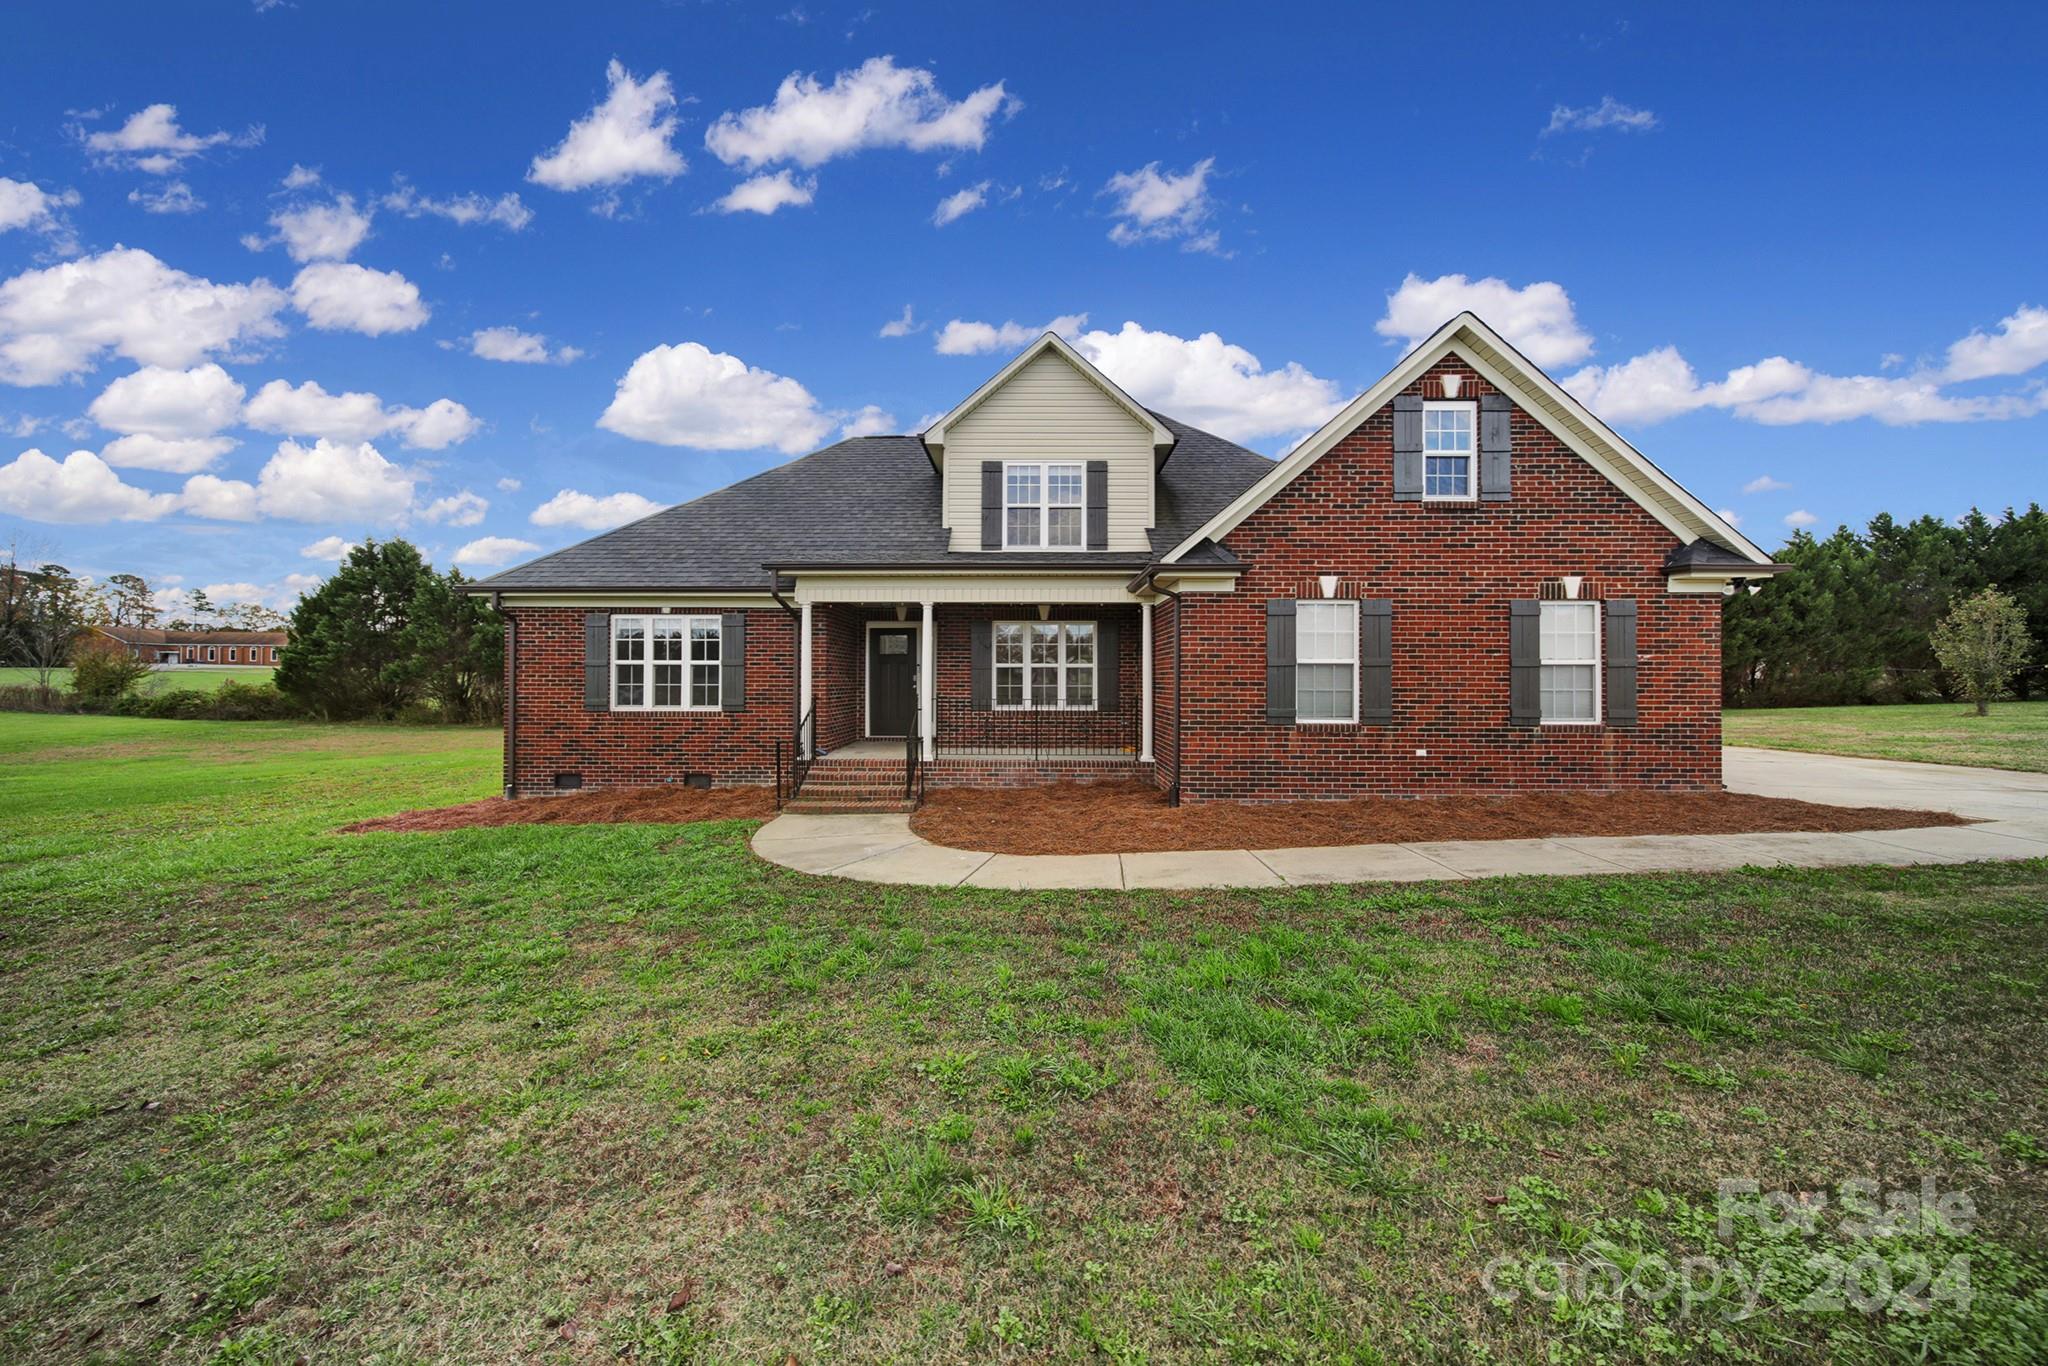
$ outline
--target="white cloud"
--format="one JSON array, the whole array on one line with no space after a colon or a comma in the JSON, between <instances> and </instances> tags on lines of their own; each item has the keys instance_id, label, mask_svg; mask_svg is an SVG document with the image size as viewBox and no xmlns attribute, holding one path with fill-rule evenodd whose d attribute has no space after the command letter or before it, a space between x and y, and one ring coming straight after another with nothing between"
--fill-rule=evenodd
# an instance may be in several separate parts
<instances>
[{"instance_id":1,"label":"white cloud","mask_svg":"<svg viewBox=\"0 0 2048 1366\"><path fill-rule=\"evenodd\" d=\"M471 353L480 358L499 362L537 364L546 363L569 364L584 354L577 348L566 346L550 349L545 336L521 331L510 325L477 330L466 337Z\"/></svg>"},{"instance_id":2,"label":"white cloud","mask_svg":"<svg viewBox=\"0 0 2048 1366\"><path fill-rule=\"evenodd\" d=\"M76 206L81 200L76 190L49 193L32 183L0 177L0 232L26 228L49 233L63 232L62 209Z\"/></svg>"},{"instance_id":3,"label":"white cloud","mask_svg":"<svg viewBox=\"0 0 2048 1366\"><path fill-rule=\"evenodd\" d=\"M538 551L541 547L534 543L520 539L494 536L486 536L463 545L453 554L455 564L485 568L496 567Z\"/></svg>"},{"instance_id":4,"label":"white cloud","mask_svg":"<svg viewBox=\"0 0 2048 1366\"><path fill-rule=\"evenodd\" d=\"M1730 508L1724 508L1717 509L1717 515L1728 524L1739 529L1743 522L1743 517Z\"/></svg>"},{"instance_id":5,"label":"white cloud","mask_svg":"<svg viewBox=\"0 0 2048 1366\"><path fill-rule=\"evenodd\" d=\"M1214 206L1206 185L1216 159L1212 157L1203 159L1182 174L1161 174L1157 160L1134 171L1112 175L1101 193L1114 197L1113 215L1119 219L1108 236L1120 246L1147 241L1180 239L1184 250L1219 251L1220 243L1216 233L1205 228Z\"/></svg>"},{"instance_id":6,"label":"white cloud","mask_svg":"<svg viewBox=\"0 0 2048 1366\"><path fill-rule=\"evenodd\" d=\"M260 515L256 488L245 481L219 478L211 475L200 474L188 479L180 499L181 509L193 515L215 520L250 522L257 520Z\"/></svg>"},{"instance_id":7,"label":"white cloud","mask_svg":"<svg viewBox=\"0 0 2048 1366\"><path fill-rule=\"evenodd\" d=\"M281 182L282 188L287 191L293 191L310 188L321 183L321 174L318 168L309 168L295 162Z\"/></svg>"},{"instance_id":8,"label":"white cloud","mask_svg":"<svg viewBox=\"0 0 2048 1366\"><path fill-rule=\"evenodd\" d=\"M913 305L906 304L900 317L886 322L880 329L878 335L883 338L899 338L922 331L927 324L916 321L913 314Z\"/></svg>"},{"instance_id":9,"label":"white cloud","mask_svg":"<svg viewBox=\"0 0 2048 1366\"><path fill-rule=\"evenodd\" d=\"M489 505L487 500L467 489L458 493L433 500L421 510L421 516L428 522L458 527L467 527L479 524L487 513Z\"/></svg>"},{"instance_id":10,"label":"white cloud","mask_svg":"<svg viewBox=\"0 0 2048 1366\"><path fill-rule=\"evenodd\" d=\"M510 493L519 491L523 485L521 480L515 477L508 476L499 478L494 485L499 491Z\"/></svg>"},{"instance_id":11,"label":"white cloud","mask_svg":"<svg viewBox=\"0 0 2048 1366\"><path fill-rule=\"evenodd\" d=\"M152 174L168 174L178 169L186 160L214 147L231 143L246 146L262 141L263 129L255 126L239 137L224 131L203 135L189 133L177 123L175 105L158 102L135 113L119 128L84 135L85 146L103 163L128 167Z\"/></svg>"},{"instance_id":12,"label":"white cloud","mask_svg":"<svg viewBox=\"0 0 2048 1366\"><path fill-rule=\"evenodd\" d=\"M843 440L875 435L891 434L899 429L894 415L873 404L864 406L849 417L840 430L839 437Z\"/></svg>"},{"instance_id":13,"label":"white cloud","mask_svg":"<svg viewBox=\"0 0 2048 1366\"><path fill-rule=\"evenodd\" d=\"M1783 520L1786 526L1797 529L1809 527L1817 523L1818 519L1815 515L1804 509L1798 509L1786 515Z\"/></svg>"},{"instance_id":14,"label":"white cloud","mask_svg":"<svg viewBox=\"0 0 2048 1366\"><path fill-rule=\"evenodd\" d=\"M106 463L89 451L74 451L60 462L31 447L0 469L0 512L40 522L75 524L155 520L176 509L177 495L150 492L124 483Z\"/></svg>"},{"instance_id":15,"label":"white cloud","mask_svg":"<svg viewBox=\"0 0 2048 1366\"><path fill-rule=\"evenodd\" d=\"M257 504L263 515L306 522L333 521L390 522L403 518L413 506L414 478L367 443L352 444L321 439L309 447L288 440L281 442L261 472L256 490Z\"/></svg>"},{"instance_id":16,"label":"white cloud","mask_svg":"<svg viewBox=\"0 0 2048 1366\"><path fill-rule=\"evenodd\" d=\"M744 450L772 447L788 455L814 448L833 428L833 419L799 381L751 366L730 354L713 352L698 342L658 346L638 357L617 385L616 396L598 420L599 426L626 436L660 444L716 450Z\"/></svg>"},{"instance_id":17,"label":"white cloud","mask_svg":"<svg viewBox=\"0 0 2048 1366\"><path fill-rule=\"evenodd\" d=\"M273 213L268 220L275 230L275 237L244 239L253 249L274 242L282 242L289 256L298 263L346 260L369 234L371 217L358 209L352 196L340 193L331 203L300 205Z\"/></svg>"},{"instance_id":18,"label":"white cloud","mask_svg":"<svg viewBox=\"0 0 2048 1366\"><path fill-rule=\"evenodd\" d=\"M1325 422L1342 404L1345 397L1334 382L1314 375L1296 361L1267 371L1255 355L1211 332L1190 339L1148 330L1128 320L1118 332L1090 331L1073 338L1074 347L1141 404L1233 441L1244 441L1303 433Z\"/></svg>"},{"instance_id":19,"label":"white cloud","mask_svg":"<svg viewBox=\"0 0 2048 1366\"><path fill-rule=\"evenodd\" d=\"M162 215L179 215L197 212L205 208L205 202L199 199L183 180L175 180L164 185L161 190L153 193L140 188L131 191L127 197L129 203L138 205L148 213Z\"/></svg>"},{"instance_id":20,"label":"white cloud","mask_svg":"<svg viewBox=\"0 0 2048 1366\"><path fill-rule=\"evenodd\" d=\"M764 172L740 183L714 203L713 207L722 213L748 212L769 215L784 207L804 207L814 202L817 183L815 176L798 179L790 169L773 172Z\"/></svg>"},{"instance_id":21,"label":"white cloud","mask_svg":"<svg viewBox=\"0 0 2048 1366\"><path fill-rule=\"evenodd\" d=\"M605 530L651 515L662 506L638 494L624 492L601 496L589 495L573 489L563 489L533 511L529 519L536 526L571 526L588 530Z\"/></svg>"},{"instance_id":22,"label":"white cloud","mask_svg":"<svg viewBox=\"0 0 2048 1366\"><path fill-rule=\"evenodd\" d=\"M1518 288L1495 276L1472 281L1462 274L1450 274L1427 280L1411 272L1388 297L1386 315L1374 325L1378 333L1411 346L1432 334L1461 311L1473 312L1538 366L1548 368L1582 359L1593 352L1593 340L1579 325L1572 302L1562 286L1554 282L1537 282Z\"/></svg>"},{"instance_id":23,"label":"white cloud","mask_svg":"<svg viewBox=\"0 0 2048 1366\"><path fill-rule=\"evenodd\" d=\"M1571 107L1560 104L1554 106L1549 123L1540 131L1543 137L1565 132L1588 132L1610 129L1623 132L1650 132L1660 127L1660 120L1652 111L1632 107L1618 101L1611 96L1604 96L1597 106Z\"/></svg>"},{"instance_id":24,"label":"white cloud","mask_svg":"<svg viewBox=\"0 0 2048 1366\"><path fill-rule=\"evenodd\" d=\"M240 443L230 437L164 438L144 433L122 435L104 446L100 453L102 459L114 466L190 474L207 468Z\"/></svg>"},{"instance_id":25,"label":"white cloud","mask_svg":"<svg viewBox=\"0 0 2048 1366\"><path fill-rule=\"evenodd\" d=\"M212 601L223 604L245 603L250 604L265 604L271 600L274 591L252 583L244 582L206 584L201 590Z\"/></svg>"},{"instance_id":26,"label":"white cloud","mask_svg":"<svg viewBox=\"0 0 2048 1366\"><path fill-rule=\"evenodd\" d=\"M1040 326L1031 326L1009 321L998 324L958 319L950 320L935 336L935 352L944 355L971 355L1020 349L1049 330L1072 341L1087 324L1087 313L1059 316Z\"/></svg>"},{"instance_id":27,"label":"white cloud","mask_svg":"<svg viewBox=\"0 0 2048 1366\"><path fill-rule=\"evenodd\" d=\"M45 385L92 368L107 350L144 364L183 368L211 354L284 334L275 316L287 300L282 292L261 278L247 285L216 283L169 268L145 250L119 248L39 270L28 270L0 284L0 383Z\"/></svg>"},{"instance_id":28,"label":"white cloud","mask_svg":"<svg viewBox=\"0 0 2048 1366\"><path fill-rule=\"evenodd\" d=\"M1950 345L1943 377L1952 381L2024 374L2048 361L2048 308L2024 305L2000 322L1996 334L1986 334L1980 329Z\"/></svg>"},{"instance_id":29,"label":"white cloud","mask_svg":"<svg viewBox=\"0 0 2048 1366\"><path fill-rule=\"evenodd\" d=\"M376 394L364 392L329 393L316 381L307 381L296 386L279 379L265 384L245 405L242 416L246 426L277 434L362 442L396 432L409 447L438 450L467 439L483 425L461 404L443 397L421 409L402 406L386 408Z\"/></svg>"},{"instance_id":30,"label":"white cloud","mask_svg":"<svg viewBox=\"0 0 2048 1366\"><path fill-rule=\"evenodd\" d=\"M751 170L785 161L808 169L865 149L896 148L916 151L981 149L994 116L1020 108L1000 82L978 89L957 103L946 99L930 70L898 67L887 55L869 59L856 69L839 72L829 86L804 73L792 73L780 83L772 103L721 115L706 132L705 145L724 163Z\"/></svg>"},{"instance_id":31,"label":"white cloud","mask_svg":"<svg viewBox=\"0 0 2048 1366\"><path fill-rule=\"evenodd\" d=\"M169 439L209 437L235 422L244 393L243 387L218 365L210 363L182 371L149 365L113 380L88 408L88 415L103 428L120 433L140 434Z\"/></svg>"},{"instance_id":32,"label":"white cloud","mask_svg":"<svg viewBox=\"0 0 2048 1366\"><path fill-rule=\"evenodd\" d=\"M517 193L508 192L494 199L474 192L437 199L423 195L402 179L379 201L380 207L413 219L426 215L442 218L462 227L483 224L501 227L513 232L522 231L535 216Z\"/></svg>"},{"instance_id":33,"label":"white cloud","mask_svg":"<svg viewBox=\"0 0 2048 1366\"><path fill-rule=\"evenodd\" d=\"M991 182L985 180L975 185L964 188L942 199L934 212L933 225L942 227L985 205Z\"/></svg>"},{"instance_id":34,"label":"white cloud","mask_svg":"<svg viewBox=\"0 0 2048 1366\"><path fill-rule=\"evenodd\" d=\"M338 535L330 535L300 548L299 554L304 558L337 562L353 551L355 544L346 540Z\"/></svg>"},{"instance_id":35,"label":"white cloud","mask_svg":"<svg viewBox=\"0 0 2048 1366\"><path fill-rule=\"evenodd\" d=\"M639 177L673 178L686 170L686 160L670 145L676 126L674 94L668 73L660 70L644 81L636 81L616 58L607 66L608 95L583 118L574 121L562 142L549 152L532 159L527 179L556 190L570 191L599 186L617 186Z\"/></svg>"},{"instance_id":36,"label":"white cloud","mask_svg":"<svg viewBox=\"0 0 2048 1366\"><path fill-rule=\"evenodd\" d=\"M1746 483L1742 489L1743 494L1751 495L1762 493L1789 490L1792 486L1765 473Z\"/></svg>"},{"instance_id":37,"label":"white cloud","mask_svg":"<svg viewBox=\"0 0 2048 1366\"><path fill-rule=\"evenodd\" d=\"M292 285L292 303L316 330L348 330L371 336L416 329L427 321L431 312L421 300L418 288L397 271L380 272L358 265L324 261L301 270Z\"/></svg>"}]
</instances>

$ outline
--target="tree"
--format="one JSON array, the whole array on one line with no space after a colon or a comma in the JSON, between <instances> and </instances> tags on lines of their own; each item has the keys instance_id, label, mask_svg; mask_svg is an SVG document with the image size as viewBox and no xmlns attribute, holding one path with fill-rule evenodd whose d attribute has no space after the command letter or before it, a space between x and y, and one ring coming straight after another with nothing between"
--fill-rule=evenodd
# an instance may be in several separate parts
<instances>
[{"instance_id":1,"label":"tree","mask_svg":"<svg viewBox=\"0 0 2048 1366\"><path fill-rule=\"evenodd\" d=\"M71 688L78 695L98 701L112 701L131 692L153 673L152 665L116 641L102 637L80 641L73 649Z\"/></svg>"},{"instance_id":2,"label":"tree","mask_svg":"<svg viewBox=\"0 0 2048 1366\"><path fill-rule=\"evenodd\" d=\"M110 575L101 591L108 624L115 626L148 628L156 625L160 614L149 586L141 576L128 573Z\"/></svg>"},{"instance_id":3,"label":"tree","mask_svg":"<svg viewBox=\"0 0 2048 1366\"><path fill-rule=\"evenodd\" d=\"M502 716L503 628L501 616L479 597L461 591L466 580L457 569L422 581L403 644L410 668L424 698L433 701L445 719L455 722L494 722Z\"/></svg>"},{"instance_id":4,"label":"tree","mask_svg":"<svg viewBox=\"0 0 2048 1366\"><path fill-rule=\"evenodd\" d=\"M248 602L239 602L222 607L218 613L220 625L228 629L247 630L274 630L283 628L288 620L285 615L263 604Z\"/></svg>"},{"instance_id":5,"label":"tree","mask_svg":"<svg viewBox=\"0 0 2048 1366\"><path fill-rule=\"evenodd\" d=\"M1932 650L1963 696L1974 703L1978 716L1988 715L1990 700L2002 695L2032 654L2033 643L2027 633L2026 613L2014 598L1991 586L1961 602L1933 629Z\"/></svg>"},{"instance_id":6,"label":"tree","mask_svg":"<svg viewBox=\"0 0 2048 1366\"><path fill-rule=\"evenodd\" d=\"M423 581L433 575L415 547L404 540L368 541L352 550L331 578L300 600L291 617L291 639L281 653L274 682L280 690L308 709L328 719L393 718L419 694L419 676L408 657L406 634Z\"/></svg>"},{"instance_id":7,"label":"tree","mask_svg":"<svg viewBox=\"0 0 2048 1366\"><path fill-rule=\"evenodd\" d=\"M18 571L12 565L9 572L21 575L25 587L12 628L14 659L37 673L37 687L45 694L52 692L51 675L68 665L73 648L85 629L85 591L65 566L45 562L32 571Z\"/></svg>"}]
</instances>

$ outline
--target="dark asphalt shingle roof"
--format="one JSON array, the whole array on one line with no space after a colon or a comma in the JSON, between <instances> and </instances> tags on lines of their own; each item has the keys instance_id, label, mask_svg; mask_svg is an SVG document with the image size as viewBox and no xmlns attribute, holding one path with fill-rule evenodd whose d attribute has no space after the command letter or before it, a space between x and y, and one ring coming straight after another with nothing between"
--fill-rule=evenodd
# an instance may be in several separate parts
<instances>
[{"instance_id":1,"label":"dark asphalt shingle roof","mask_svg":"<svg viewBox=\"0 0 2048 1366\"><path fill-rule=\"evenodd\" d=\"M973 569L990 567L986 553L948 551L949 534L940 524L941 481L919 436L854 438L476 582L472 591L767 589L770 568L889 566ZM1009 553L1000 558L1002 567L1052 565L1072 569L1136 569L1170 549L1270 469L1273 462L1222 439L1159 415L1178 438L1171 457L1158 473L1158 524L1151 534L1153 555L1127 552Z\"/></svg>"}]
</instances>

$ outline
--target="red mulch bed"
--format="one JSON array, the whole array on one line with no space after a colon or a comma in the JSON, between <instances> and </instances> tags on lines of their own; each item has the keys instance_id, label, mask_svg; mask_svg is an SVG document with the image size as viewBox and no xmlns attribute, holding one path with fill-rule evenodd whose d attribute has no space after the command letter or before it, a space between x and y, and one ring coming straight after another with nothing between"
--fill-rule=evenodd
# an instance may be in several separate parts
<instances>
[{"instance_id":1,"label":"red mulch bed","mask_svg":"<svg viewBox=\"0 0 2048 1366\"><path fill-rule=\"evenodd\" d=\"M774 814L773 793L768 787L727 787L700 789L676 785L513 800L498 797L451 807L413 811L343 826L343 833L384 832L427 832L521 824L684 823L736 819L764 819Z\"/></svg>"},{"instance_id":2,"label":"red mulch bed","mask_svg":"<svg viewBox=\"0 0 2048 1366\"><path fill-rule=\"evenodd\" d=\"M1965 819L1945 812L1835 806L1745 794L1591 793L1558 792L1417 799L1382 798L1265 804L1209 803L1172 808L1159 791L1140 783L1069 784L1004 790L940 789L932 792L910 822L915 832L935 845L1012 854L1080 854L1215 849L1260 849L1460 839L1497 839L1600 835L1859 831L1967 824Z\"/></svg>"}]
</instances>

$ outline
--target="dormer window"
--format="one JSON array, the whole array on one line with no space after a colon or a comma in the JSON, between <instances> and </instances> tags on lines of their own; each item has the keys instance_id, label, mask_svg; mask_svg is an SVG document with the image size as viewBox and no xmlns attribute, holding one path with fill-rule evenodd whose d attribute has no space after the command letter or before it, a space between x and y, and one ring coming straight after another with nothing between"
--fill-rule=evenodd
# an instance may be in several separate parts
<instances>
[{"instance_id":1,"label":"dormer window","mask_svg":"<svg viewBox=\"0 0 2048 1366\"><path fill-rule=\"evenodd\" d=\"M1438 400L1424 403L1422 427L1425 501L1471 501L1474 496L1474 465L1476 449L1477 405L1469 401Z\"/></svg>"},{"instance_id":2,"label":"dormer window","mask_svg":"<svg viewBox=\"0 0 2048 1366\"><path fill-rule=\"evenodd\" d=\"M1086 546L1085 507L1085 466L1081 463L1008 463L1004 467L1004 548L1045 549L1078 549Z\"/></svg>"}]
</instances>

